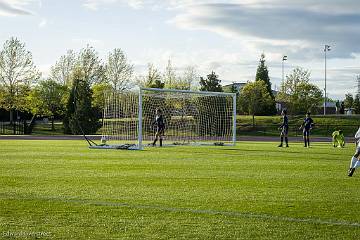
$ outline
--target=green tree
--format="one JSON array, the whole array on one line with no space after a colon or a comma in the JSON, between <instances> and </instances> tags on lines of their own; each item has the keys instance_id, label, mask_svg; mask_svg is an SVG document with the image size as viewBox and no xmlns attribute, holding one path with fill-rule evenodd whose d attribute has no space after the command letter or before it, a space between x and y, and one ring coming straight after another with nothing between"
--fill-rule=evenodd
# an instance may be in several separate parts
<instances>
[{"instance_id":1,"label":"green tree","mask_svg":"<svg viewBox=\"0 0 360 240\"><path fill-rule=\"evenodd\" d=\"M345 112L345 106L343 100L340 105L340 108L339 112L340 114L344 114Z\"/></svg>"},{"instance_id":2,"label":"green tree","mask_svg":"<svg viewBox=\"0 0 360 240\"><path fill-rule=\"evenodd\" d=\"M199 116L206 116L206 118L200 117L200 119L196 119L199 123L200 126L208 126L203 128L199 129L199 135L205 135L216 136L222 131L229 119L228 117L222 118L218 118L214 110L215 109L210 109L205 106L216 106L217 109L222 109L226 108L226 99L222 97L214 96L202 96L197 99L197 108L199 111ZM220 85L221 81L218 78L218 74L217 76L213 70L210 75L209 73L206 79L200 76L200 91L219 92L223 92L222 86Z\"/></svg>"},{"instance_id":3,"label":"green tree","mask_svg":"<svg viewBox=\"0 0 360 240\"><path fill-rule=\"evenodd\" d=\"M266 85L267 92L268 92L271 98L270 102L267 105L267 109L263 109L263 115L272 115L276 113L276 105L275 100L271 87L271 83L267 66L266 67L265 54L262 54L260 60L259 59L259 64L257 68L256 74L255 81L264 81Z\"/></svg>"},{"instance_id":4,"label":"green tree","mask_svg":"<svg viewBox=\"0 0 360 240\"><path fill-rule=\"evenodd\" d=\"M259 64L257 68L256 74L255 81L264 81L266 85L267 90L270 96L273 97L273 93L272 92L270 79L268 69L266 65L265 54L261 54L260 61L259 59Z\"/></svg>"},{"instance_id":5,"label":"green tree","mask_svg":"<svg viewBox=\"0 0 360 240\"><path fill-rule=\"evenodd\" d=\"M53 80L47 80L43 81L40 81L39 85L35 87L29 96L29 104L31 107L31 111L34 115L39 114L50 117L52 124L52 131L56 130L55 129L54 122L55 116L64 116L66 107L66 102L68 98L68 88L65 86Z\"/></svg>"},{"instance_id":6,"label":"green tree","mask_svg":"<svg viewBox=\"0 0 360 240\"><path fill-rule=\"evenodd\" d=\"M293 70L291 74L287 76L285 82L281 84L281 89L277 96L277 101L285 102L289 111L293 114L304 114L308 111L312 111L316 110L323 100L321 90L315 85L310 83L310 71L298 67Z\"/></svg>"},{"instance_id":7,"label":"green tree","mask_svg":"<svg viewBox=\"0 0 360 240\"><path fill-rule=\"evenodd\" d=\"M25 49L25 44L20 42L17 38L12 37L4 43L3 48L0 52L0 107L10 111L10 122L13 123L13 114L15 110L22 110L25 108L26 98L29 92L31 84L36 82L40 78L41 74L34 65L31 52Z\"/></svg>"},{"instance_id":8,"label":"green tree","mask_svg":"<svg viewBox=\"0 0 360 240\"><path fill-rule=\"evenodd\" d=\"M162 80L161 78L161 74L160 72L153 64L149 63L148 66L148 72L146 76L140 76L137 81L139 86L149 88L160 88L160 89L164 88L165 84Z\"/></svg>"},{"instance_id":9,"label":"green tree","mask_svg":"<svg viewBox=\"0 0 360 240\"><path fill-rule=\"evenodd\" d=\"M165 88L175 89L176 87L177 80L176 71L174 67L172 66L171 59L168 59L167 65L163 74L163 80L165 84Z\"/></svg>"},{"instance_id":10,"label":"green tree","mask_svg":"<svg viewBox=\"0 0 360 240\"><path fill-rule=\"evenodd\" d=\"M356 114L360 114L360 97L358 93L355 97L354 101L353 106L354 109Z\"/></svg>"},{"instance_id":11,"label":"green tree","mask_svg":"<svg viewBox=\"0 0 360 240\"><path fill-rule=\"evenodd\" d=\"M336 105L337 113L338 113L341 106L341 104L339 100L336 100L335 107Z\"/></svg>"},{"instance_id":12,"label":"green tree","mask_svg":"<svg viewBox=\"0 0 360 240\"><path fill-rule=\"evenodd\" d=\"M94 134L101 127L101 123L99 121L99 109L93 107L92 103L93 97L93 93L90 87L90 83L86 78L83 72L79 69L75 69L72 79L73 84L68 101L66 114L64 120L64 127L65 133L78 134Z\"/></svg>"},{"instance_id":13,"label":"green tree","mask_svg":"<svg viewBox=\"0 0 360 240\"><path fill-rule=\"evenodd\" d=\"M254 121L255 115L263 115L272 104L272 98L267 90L267 86L265 82L260 80L254 82L250 82L243 87L239 95L239 105L241 106L241 110L246 113L247 113L253 117L253 126L255 123Z\"/></svg>"},{"instance_id":14,"label":"green tree","mask_svg":"<svg viewBox=\"0 0 360 240\"><path fill-rule=\"evenodd\" d=\"M165 85L165 84L162 80L162 76L160 71L151 63L148 63L148 71L146 76L140 76L138 79L138 84L140 87L151 88L156 88L163 89ZM143 111L144 121L152 121L148 119L153 119L155 117L155 113L154 108L160 108L164 113L168 112L166 110L166 106L165 99L161 98L155 98L151 96L144 96L143 99ZM145 125L143 130L146 132L152 132L153 130L152 126L148 125ZM167 116L165 116L165 119L167 119Z\"/></svg>"},{"instance_id":15,"label":"green tree","mask_svg":"<svg viewBox=\"0 0 360 240\"><path fill-rule=\"evenodd\" d=\"M131 88L131 81L133 74L134 68L132 64L128 63L127 57L126 56L122 50L118 48L116 48L111 52L109 53L105 67L105 70L106 80L110 83L114 90L122 91Z\"/></svg>"},{"instance_id":16,"label":"green tree","mask_svg":"<svg viewBox=\"0 0 360 240\"><path fill-rule=\"evenodd\" d=\"M92 102L93 106L97 108L98 109L104 109L106 96L114 91L113 87L108 83L100 83L92 86L93 96L93 100Z\"/></svg>"},{"instance_id":17,"label":"green tree","mask_svg":"<svg viewBox=\"0 0 360 240\"><path fill-rule=\"evenodd\" d=\"M198 71L195 66L189 65L187 66L186 66L183 72L181 77L184 88L182 89L187 90L189 90L194 89L192 90L197 90L197 85L200 77L199 76Z\"/></svg>"},{"instance_id":18,"label":"green tree","mask_svg":"<svg viewBox=\"0 0 360 240\"><path fill-rule=\"evenodd\" d=\"M163 78L165 85L164 87L168 89L189 90L190 90L194 81L194 78L196 78L196 69L190 66L186 67L182 75L178 75L176 74L176 70L172 65L170 58L163 74Z\"/></svg>"},{"instance_id":19,"label":"green tree","mask_svg":"<svg viewBox=\"0 0 360 240\"><path fill-rule=\"evenodd\" d=\"M70 87L72 86L71 78L76 65L76 55L73 50L68 50L66 54L66 55L61 56L59 60L55 63L55 65L51 67L50 75L50 79L55 81L63 85Z\"/></svg>"},{"instance_id":20,"label":"green tree","mask_svg":"<svg viewBox=\"0 0 360 240\"><path fill-rule=\"evenodd\" d=\"M345 94L344 104L345 108L352 108L354 103L354 99L352 94L348 93L349 94Z\"/></svg>"},{"instance_id":21,"label":"green tree","mask_svg":"<svg viewBox=\"0 0 360 240\"><path fill-rule=\"evenodd\" d=\"M83 71L82 72L85 80L89 82L91 85L102 82L106 81L105 67L103 65L98 55L98 52L91 46L87 45L85 48L81 49L79 53L76 53L72 50L68 50L66 54L60 57L60 59L51 67L50 78L51 79L58 82L71 88L72 84L72 79L75 69Z\"/></svg>"},{"instance_id":22,"label":"green tree","mask_svg":"<svg viewBox=\"0 0 360 240\"><path fill-rule=\"evenodd\" d=\"M98 53L94 48L88 45L85 48L81 49L78 55L76 63L76 68L81 70L83 75L84 79L89 82L90 86L97 83L102 83L100 82L106 81L105 74L105 69L101 62L100 57L99 59Z\"/></svg>"},{"instance_id":23,"label":"green tree","mask_svg":"<svg viewBox=\"0 0 360 240\"><path fill-rule=\"evenodd\" d=\"M221 84L221 80L218 79L218 74L217 76L213 70L211 73L212 74L208 74L206 79L205 79L202 77L200 77L200 91L221 92L223 92L223 90Z\"/></svg>"}]
</instances>

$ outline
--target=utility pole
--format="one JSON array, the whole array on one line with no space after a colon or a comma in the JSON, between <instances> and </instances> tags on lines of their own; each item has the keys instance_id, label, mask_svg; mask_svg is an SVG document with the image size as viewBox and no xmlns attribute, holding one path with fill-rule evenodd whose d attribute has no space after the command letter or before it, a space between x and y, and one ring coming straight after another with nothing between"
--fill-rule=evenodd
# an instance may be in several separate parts
<instances>
[{"instance_id":1,"label":"utility pole","mask_svg":"<svg viewBox=\"0 0 360 240\"><path fill-rule=\"evenodd\" d=\"M325 80L324 97L324 115L326 115L326 109L327 103L326 105L327 99L327 90L326 86L327 87L326 83L327 79L327 52L331 50L331 46L327 45L326 44L324 49L325 65Z\"/></svg>"}]
</instances>

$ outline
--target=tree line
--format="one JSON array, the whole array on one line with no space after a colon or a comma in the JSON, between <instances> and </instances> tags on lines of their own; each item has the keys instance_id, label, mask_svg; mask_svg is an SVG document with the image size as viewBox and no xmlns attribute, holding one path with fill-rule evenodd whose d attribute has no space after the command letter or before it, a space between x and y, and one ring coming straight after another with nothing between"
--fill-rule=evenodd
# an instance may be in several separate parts
<instances>
[{"instance_id":1,"label":"tree line","mask_svg":"<svg viewBox=\"0 0 360 240\"><path fill-rule=\"evenodd\" d=\"M14 112L30 112L34 117L39 115L49 117L52 121L52 129L55 130L54 119L58 118L63 120L65 133L79 134L83 132L87 134L96 132L99 127L99 122L105 102L104 93L110 91L124 91L139 86L153 88L164 88L190 90L197 89L200 83L202 90L218 90L222 87L219 79L217 87L210 84L217 75L213 72L199 82L200 77L195 66L188 66L180 74L173 66L170 59L162 72L149 62L146 75L134 76L134 65L130 63L122 49L117 48L107 54L105 60L100 59L98 52L92 47L88 45L79 51L69 50L51 67L49 77L44 79L33 61L32 53L26 49L25 44L14 36L5 42L0 52L0 108L8 110L10 122L14 121Z\"/></svg>"},{"instance_id":2,"label":"tree line","mask_svg":"<svg viewBox=\"0 0 360 240\"><path fill-rule=\"evenodd\" d=\"M38 115L50 117L54 130L54 118L63 119L65 133L79 134L79 125L83 126L85 133L94 133L99 127L99 121L105 101L104 93L110 91L126 91L137 86L153 88L163 88L187 90L214 91L223 92L224 90L218 75L213 71L205 77L201 77L195 66L188 65L181 73L175 68L169 58L163 72L150 62L147 67L147 72L143 75L134 75L134 65L130 63L125 53L119 48L112 49L104 59L100 58L98 52L92 47L88 45L78 51L68 50L51 68L49 76L45 79L41 77L41 73L33 62L32 54L19 39L13 37L5 42L0 52L0 108L9 110L10 122L14 121L14 111L30 112L34 116ZM248 82L239 93L233 86L229 91L237 92L238 111L250 115L273 115L277 113L276 103L280 103L287 109L290 114L303 114L308 111L314 111L323 101L321 90L310 81L310 71L299 67L295 68L286 78L276 95L273 91L264 54L261 54L256 72L255 81ZM352 101L348 94L343 104L357 106L359 99L358 95Z\"/></svg>"},{"instance_id":3,"label":"tree line","mask_svg":"<svg viewBox=\"0 0 360 240\"><path fill-rule=\"evenodd\" d=\"M276 103L281 104L281 108L287 108L288 113L296 115L297 114L304 114L309 111L316 111L319 106L323 101L322 92L317 86L311 83L310 78L310 71L297 66L286 78L282 83L280 89L275 96L272 90L269 76L269 72L265 60L265 56L263 53L260 58L255 80L254 82L250 82L244 86L239 95L239 110L252 116L259 115L272 115L277 112Z\"/></svg>"}]
</instances>

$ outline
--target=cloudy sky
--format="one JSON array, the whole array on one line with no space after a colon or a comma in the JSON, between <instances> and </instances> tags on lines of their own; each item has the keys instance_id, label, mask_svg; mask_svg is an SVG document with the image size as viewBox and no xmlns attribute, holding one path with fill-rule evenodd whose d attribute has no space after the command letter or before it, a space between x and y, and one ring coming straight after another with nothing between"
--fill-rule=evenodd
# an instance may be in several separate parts
<instances>
[{"instance_id":1,"label":"cloudy sky","mask_svg":"<svg viewBox=\"0 0 360 240\"><path fill-rule=\"evenodd\" d=\"M288 60L285 64L285 73L289 73L294 67L298 66L311 70L313 83L324 89L324 44L332 45L332 49L328 54L328 90L330 97L340 99L346 93L356 93L356 77L360 72L360 1L355 0L188 0L9 0L0 0L0 45L12 36L18 37L33 54L35 62L46 77L50 68L67 49L79 50L89 44L95 47L102 58L114 48L122 48L135 66L138 74L144 73L147 63L152 62L162 70L170 58L179 71L188 65L196 65L201 75L205 75L213 70L218 74L224 83L253 81L260 54L265 52L273 87L279 87L281 80L281 60L283 55L288 55Z\"/></svg>"}]
</instances>

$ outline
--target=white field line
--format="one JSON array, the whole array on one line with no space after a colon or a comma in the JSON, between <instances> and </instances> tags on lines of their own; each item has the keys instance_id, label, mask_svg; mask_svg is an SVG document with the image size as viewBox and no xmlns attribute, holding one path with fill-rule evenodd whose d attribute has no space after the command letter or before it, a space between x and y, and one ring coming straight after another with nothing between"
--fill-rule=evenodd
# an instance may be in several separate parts
<instances>
[{"instance_id":1,"label":"white field line","mask_svg":"<svg viewBox=\"0 0 360 240\"><path fill-rule=\"evenodd\" d=\"M10 199L37 200L56 201L82 204L100 206L123 207L129 208L140 209L146 209L164 211L170 212L189 213L199 214L214 215L219 215L244 218L262 219L274 221L291 222L299 223L318 224L323 225L342 226L360 228L360 223L356 222L350 222L341 220L327 219L305 218L296 218L292 217L278 216L267 214L262 214L247 212L226 211L206 209L177 208L164 206L152 205L141 205L124 203L103 201L85 200L68 198L56 198L48 197L50 198L34 197L16 198L15 196L9 197L2 197L2 199Z\"/></svg>"},{"instance_id":2,"label":"white field line","mask_svg":"<svg viewBox=\"0 0 360 240\"><path fill-rule=\"evenodd\" d=\"M276 221L293 222L314 224L329 225L333 225L355 227L360 227L360 223L335 220L327 220L307 218L296 218L280 216L276 216L267 214L261 214L248 212L242 213L243 212L227 211L203 209L176 208L163 206L149 205L136 205L123 203L107 202L93 202L92 205L105 206L126 207L130 208L145 209L166 211L170 212L191 213L200 214L215 215L219 215L237 217L245 218L266 219Z\"/></svg>"}]
</instances>

